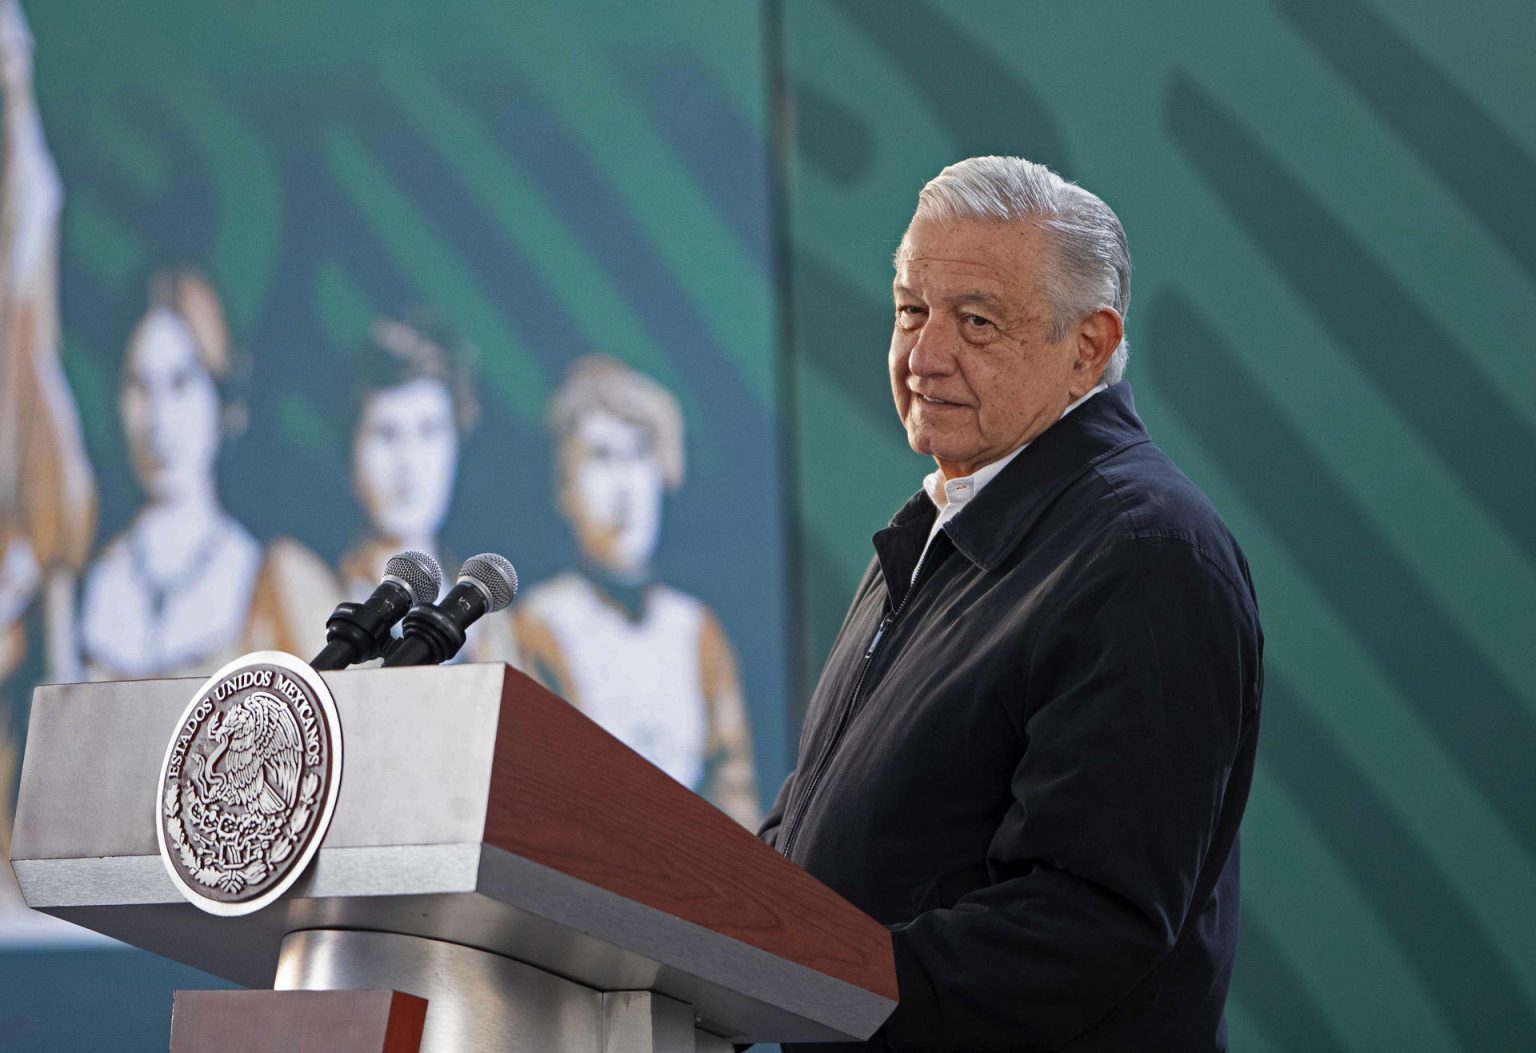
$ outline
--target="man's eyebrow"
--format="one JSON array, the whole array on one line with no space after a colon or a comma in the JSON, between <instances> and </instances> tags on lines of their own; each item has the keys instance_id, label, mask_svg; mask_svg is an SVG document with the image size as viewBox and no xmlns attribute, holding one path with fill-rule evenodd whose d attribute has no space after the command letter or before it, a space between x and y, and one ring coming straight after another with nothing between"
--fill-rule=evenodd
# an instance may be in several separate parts
<instances>
[{"instance_id":1,"label":"man's eyebrow","mask_svg":"<svg viewBox=\"0 0 1536 1053\"><path fill-rule=\"evenodd\" d=\"M955 294L947 298L949 304L972 303L1000 309L1005 305L1003 299L995 294L977 290L972 290Z\"/></svg>"},{"instance_id":2,"label":"man's eyebrow","mask_svg":"<svg viewBox=\"0 0 1536 1053\"><path fill-rule=\"evenodd\" d=\"M995 309L1005 308L1005 301L995 294L978 290L970 290L953 294L943 298L943 303L952 306L958 304L976 304ZM893 286L893 295L917 297L916 290L896 282Z\"/></svg>"}]
</instances>

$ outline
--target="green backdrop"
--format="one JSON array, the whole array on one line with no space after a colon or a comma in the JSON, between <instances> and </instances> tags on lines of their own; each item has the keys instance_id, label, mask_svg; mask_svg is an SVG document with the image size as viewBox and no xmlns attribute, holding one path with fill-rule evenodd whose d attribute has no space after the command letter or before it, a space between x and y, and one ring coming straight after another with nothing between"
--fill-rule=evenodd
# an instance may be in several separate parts
<instances>
[{"instance_id":1,"label":"green backdrop","mask_svg":"<svg viewBox=\"0 0 1536 1053\"><path fill-rule=\"evenodd\" d=\"M920 185L951 160L978 153L1018 153L1049 164L1106 198L1126 224L1135 268L1129 379L1150 432L1221 508L1252 562L1267 636L1267 686L1258 771L1243 834L1244 926L1229 1016L1236 1051L1536 1049L1536 344L1530 332L1536 313L1536 9L1527 4L1366 3L1361 0L1240 0L1231 4L787 2L782 17L791 358L804 668L819 662L870 550L868 540L928 470L905 446L885 381L891 257Z\"/></svg>"}]
</instances>

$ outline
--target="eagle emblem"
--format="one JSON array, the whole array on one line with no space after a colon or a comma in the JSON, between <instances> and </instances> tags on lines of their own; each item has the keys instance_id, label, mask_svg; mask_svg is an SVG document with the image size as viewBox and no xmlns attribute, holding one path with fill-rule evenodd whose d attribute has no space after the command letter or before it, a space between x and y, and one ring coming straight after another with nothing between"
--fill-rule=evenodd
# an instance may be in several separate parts
<instances>
[{"instance_id":1,"label":"eagle emblem","mask_svg":"<svg viewBox=\"0 0 1536 1053\"><path fill-rule=\"evenodd\" d=\"M298 787L302 755L299 729L293 716L275 696L258 690L236 704L222 724L216 711L210 719L209 737L219 745L207 757L209 773L203 786L204 796L225 805L269 816L293 807ZM201 774L194 772L192 778L197 781ZM201 755L192 758L201 762Z\"/></svg>"},{"instance_id":2,"label":"eagle emblem","mask_svg":"<svg viewBox=\"0 0 1536 1053\"><path fill-rule=\"evenodd\" d=\"M333 700L322 679L306 664L282 652L256 652L224 667L198 690L174 733L163 764L157 823L163 859L178 889L197 906L221 914L247 913L269 903L289 887L316 852L334 807L340 764L340 729Z\"/></svg>"}]
</instances>

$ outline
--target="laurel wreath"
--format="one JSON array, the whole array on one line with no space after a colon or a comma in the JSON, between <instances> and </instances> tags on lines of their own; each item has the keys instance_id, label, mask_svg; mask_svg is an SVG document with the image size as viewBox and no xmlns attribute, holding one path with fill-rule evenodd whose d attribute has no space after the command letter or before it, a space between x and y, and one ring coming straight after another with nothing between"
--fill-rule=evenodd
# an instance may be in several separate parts
<instances>
[{"instance_id":1,"label":"laurel wreath","mask_svg":"<svg viewBox=\"0 0 1536 1053\"><path fill-rule=\"evenodd\" d=\"M294 809L284 825L283 832L272 840L270 849L239 868L221 864L208 841L187 829L187 817L182 807L182 788L173 782L166 786L163 810L165 828L183 868L197 883L209 888L217 888L232 896L264 880L270 873L273 866L280 864L293 852L314 810L320 781L318 774L311 772L304 775ZM191 842L194 838L200 843L197 850Z\"/></svg>"},{"instance_id":2,"label":"laurel wreath","mask_svg":"<svg viewBox=\"0 0 1536 1053\"><path fill-rule=\"evenodd\" d=\"M306 773L301 783L298 800L287 825L287 835L275 842L268 856L271 863L278 864L285 860L291 853L307 823L315 803L315 795L319 785L319 778L314 772Z\"/></svg>"}]
</instances>

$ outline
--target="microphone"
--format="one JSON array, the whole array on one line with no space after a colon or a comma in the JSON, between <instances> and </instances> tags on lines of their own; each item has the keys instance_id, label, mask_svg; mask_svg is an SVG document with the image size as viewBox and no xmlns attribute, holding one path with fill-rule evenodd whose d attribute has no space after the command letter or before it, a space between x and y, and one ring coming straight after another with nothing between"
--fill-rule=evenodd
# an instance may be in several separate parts
<instances>
[{"instance_id":1,"label":"microphone","mask_svg":"<svg viewBox=\"0 0 1536 1053\"><path fill-rule=\"evenodd\" d=\"M465 560L456 583L438 605L424 604L413 606L403 620L403 638L386 653L384 667L392 667L441 663L453 657L464 646L466 629L485 614L503 609L510 604L518 588L517 572L509 561L496 553L483 553Z\"/></svg>"},{"instance_id":2,"label":"microphone","mask_svg":"<svg viewBox=\"0 0 1536 1053\"><path fill-rule=\"evenodd\" d=\"M309 664L318 671L337 670L378 657L391 639L391 630L414 605L434 602L440 591L442 576L439 566L431 556L418 551L406 551L390 558L386 564L384 578L364 603L343 603L336 607L327 622L327 644Z\"/></svg>"}]
</instances>

